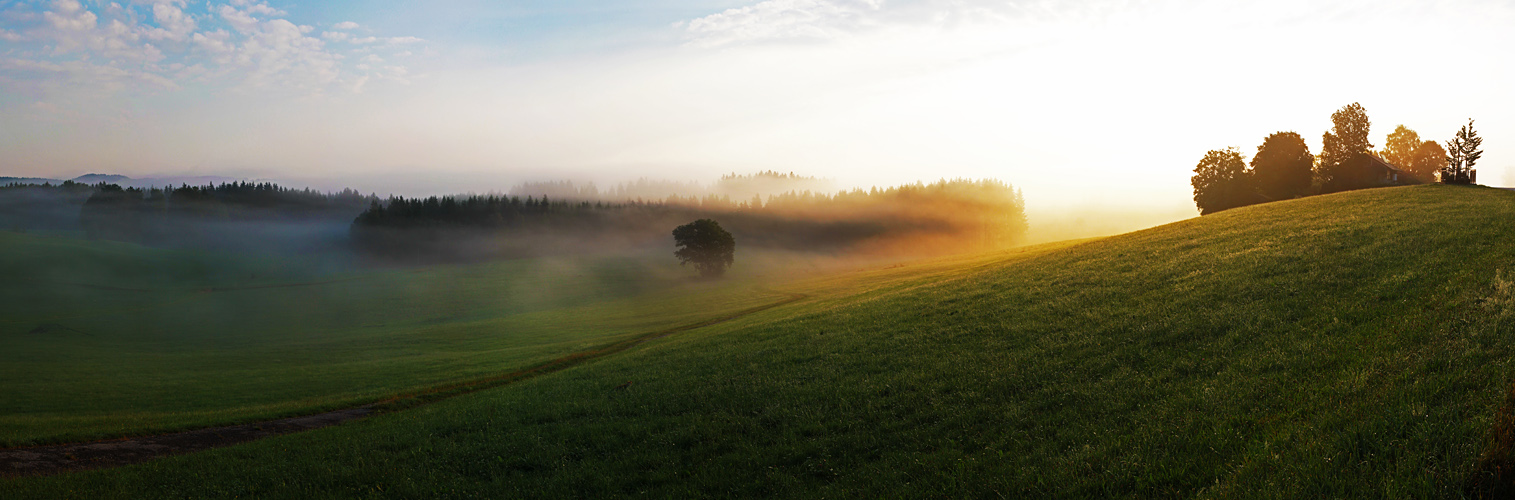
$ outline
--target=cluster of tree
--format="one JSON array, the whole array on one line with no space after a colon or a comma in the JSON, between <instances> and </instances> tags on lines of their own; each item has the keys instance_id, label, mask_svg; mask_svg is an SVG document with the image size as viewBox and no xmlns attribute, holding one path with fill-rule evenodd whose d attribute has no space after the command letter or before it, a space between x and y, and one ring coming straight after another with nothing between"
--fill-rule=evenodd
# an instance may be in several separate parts
<instances>
[{"instance_id":1,"label":"cluster of tree","mask_svg":"<svg viewBox=\"0 0 1515 500\"><path fill-rule=\"evenodd\" d=\"M1447 151L1435 141L1422 139L1417 132L1408 128L1404 125L1398 125L1394 131L1388 135L1384 148L1378 154L1382 159L1402 168L1414 176L1416 180L1427 183L1436 181L1438 173L1447 165Z\"/></svg>"},{"instance_id":2,"label":"cluster of tree","mask_svg":"<svg viewBox=\"0 0 1515 500\"><path fill-rule=\"evenodd\" d=\"M666 245L667 229L694 219L718 219L749 246L805 251L842 251L910 241L952 241L956 248L1011 244L1021 239L1026 229L1023 199L1018 191L999 181L957 179L879 189L845 191L834 194L793 192L734 203L729 196L671 196L662 200L609 202L492 195L416 198L393 197L381 203L376 201L353 221L351 232L357 247L377 256L406 260L466 260L505 256L522 256L624 246Z\"/></svg>"},{"instance_id":3,"label":"cluster of tree","mask_svg":"<svg viewBox=\"0 0 1515 500\"><path fill-rule=\"evenodd\" d=\"M176 188L125 188L112 184L99 185L83 204L79 214L80 223L87 236L153 245L222 248L266 247L282 240L293 240L310 236L315 227L325 225L340 234L350 220L378 198L364 195L349 189L334 193L325 193L307 189L291 189L268 183L236 182L202 186L183 186Z\"/></svg>"},{"instance_id":4,"label":"cluster of tree","mask_svg":"<svg viewBox=\"0 0 1515 500\"><path fill-rule=\"evenodd\" d=\"M1481 141L1472 130L1472 120L1445 149L1435 141L1421 139L1415 131L1401 124L1390 134L1383 149L1375 152L1369 138L1371 122L1360 103L1353 103L1332 113L1332 129L1323 134L1321 152L1314 156L1301 136L1294 132L1277 132L1267 137L1248 164L1236 147L1208 151L1196 166L1191 180L1195 203L1202 215L1237 207L1290 198L1382 186L1432 182L1469 183L1477 179L1472 167L1478 158Z\"/></svg>"}]
</instances>

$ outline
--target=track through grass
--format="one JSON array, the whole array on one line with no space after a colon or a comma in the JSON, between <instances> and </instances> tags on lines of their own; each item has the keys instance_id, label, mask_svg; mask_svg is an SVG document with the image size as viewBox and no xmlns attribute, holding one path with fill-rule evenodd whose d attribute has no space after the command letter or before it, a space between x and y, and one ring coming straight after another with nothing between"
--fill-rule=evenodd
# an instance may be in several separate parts
<instances>
[{"instance_id":1,"label":"track through grass","mask_svg":"<svg viewBox=\"0 0 1515 500\"><path fill-rule=\"evenodd\" d=\"M442 386L462 384L633 338L637 332L658 331L760 306L785 295L761 289L762 281L740 274L722 283L691 282L666 255L520 261L421 269L332 274L277 262L201 253L157 250L107 242L87 242L0 233L0 332L0 399L8 403L0 418L0 447L74 442L260 421L357 406ZM751 265L747 272L767 272L767 268Z\"/></svg>"},{"instance_id":2,"label":"track through grass","mask_svg":"<svg viewBox=\"0 0 1515 500\"><path fill-rule=\"evenodd\" d=\"M374 412L398 411L434 401L496 387L547 374L623 351L635 345L687 331L718 324L806 299L809 295L792 293L786 299L736 312L729 315L643 334L595 349L578 352L531 367L500 375L405 393L376 403L312 415L181 432L173 434L111 440L107 443L83 443L0 450L0 476L43 475L69 471L121 466L170 455L200 451L294 432L318 429L365 417Z\"/></svg>"}]
</instances>

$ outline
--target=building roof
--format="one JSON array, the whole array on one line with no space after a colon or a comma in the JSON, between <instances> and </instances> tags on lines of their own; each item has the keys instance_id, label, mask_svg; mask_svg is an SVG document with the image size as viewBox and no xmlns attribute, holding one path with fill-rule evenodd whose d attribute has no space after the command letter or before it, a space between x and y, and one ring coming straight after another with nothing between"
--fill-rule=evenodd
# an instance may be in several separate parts
<instances>
[{"instance_id":1,"label":"building roof","mask_svg":"<svg viewBox=\"0 0 1515 500\"><path fill-rule=\"evenodd\" d=\"M1408 173L1407 171L1381 158L1375 154L1369 153L1367 155L1370 159L1370 164L1377 165L1387 169L1392 172Z\"/></svg>"}]
</instances>

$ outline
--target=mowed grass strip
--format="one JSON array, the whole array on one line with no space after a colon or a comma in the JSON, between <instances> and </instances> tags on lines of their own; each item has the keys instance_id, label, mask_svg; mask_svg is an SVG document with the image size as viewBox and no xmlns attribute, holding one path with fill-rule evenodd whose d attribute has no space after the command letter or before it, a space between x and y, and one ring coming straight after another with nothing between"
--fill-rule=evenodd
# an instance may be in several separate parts
<instances>
[{"instance_id":1,"label":"mowed grass strip","mask_svg":"<svg viewBox=\"0 0 1515 500\"><path fill-rule=\"evenodd\" d=\"M1255 206L1068 247L886 275L871 272L794 285L813 299L650 343L561 372L343 426L113 470L6 481L0 487L29 498L129 493L149 497L507 497L702 496L886 497L1459 497L1477 477L1494 416L1508 387L1514 346L1509 266L1515 262L1515 194L1489 189L1428 186L1354 192Z\"/></svg>"}]
</instances>

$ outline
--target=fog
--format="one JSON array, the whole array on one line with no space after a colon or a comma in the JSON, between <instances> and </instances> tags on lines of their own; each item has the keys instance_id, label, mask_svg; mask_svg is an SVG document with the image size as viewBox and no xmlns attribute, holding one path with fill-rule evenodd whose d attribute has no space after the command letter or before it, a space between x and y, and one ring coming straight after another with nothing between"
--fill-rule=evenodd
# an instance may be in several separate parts
<instances>
[{"instance_id":1,"label":"fog","mask_svg":"<svg viewBox=\"0 0 1515 500\"><path fill-rule=\"evenodd\" d=\"M497 195L385 199L363 196L349 189L335 194L250 183L140 190L72 184L61 186L16 186L0 189L0 229L126 242L161 248L202 250L299 260L303 266L338 271L377 266L404 266L577 255L598 257L665 252L671 247L670 229L698 218L715 218L734 234L744 250L822 258L890 259L951 254L1128 232L1194 216L1193 208L1135 210L1113 206L1028 211L1019 189L991 181L952 180L891 187L829 191L836 181L792 173L766 171L753 174L727 174L709 182L684 182L642 178L601 188L590 182L557 181L520 183ZM372 202L387 210L370 214Z\"/></svg>"},{"instance_id":2,"label":"fog","mask_svg":"<svg viewBox=\"0 0 1515 500\"><path fill-rule=\"evenodd\" d=\"M1197 210L1191 206L1167 208L1124 208L1093 204L1082 207L1072 207L1062 210L1028 210L1029 227L1025 242L1031 244L1114 235L1148 228L1199 216Z\"/></svg>"}]
</instances>

